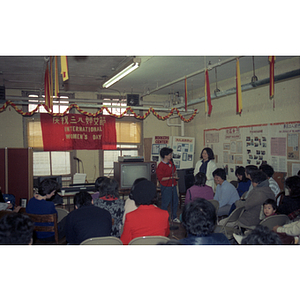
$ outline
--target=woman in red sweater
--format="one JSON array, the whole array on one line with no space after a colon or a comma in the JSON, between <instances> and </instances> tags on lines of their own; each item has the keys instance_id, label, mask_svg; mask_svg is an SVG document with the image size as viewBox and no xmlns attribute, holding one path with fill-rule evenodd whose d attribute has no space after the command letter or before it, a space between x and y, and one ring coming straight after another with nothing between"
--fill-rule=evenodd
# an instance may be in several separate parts
<instances>
[{"instance_id":1,"label":"woman in red sweater","mask_svg":"<svg viewBox=\"0 0 300 300\"><path fill-rule=\"evenodd\" d=\"M151 182L147 180L143 180L136 185L132 191L132 196L135 203L138 208L135 210L126 214L124 227L121 239L124 245L128 245L131 240L137 237L146 236L155 236L159 235L168 237L170 232L168 219L169 215L167 211L163 210L152 204L152 200L156 197L156 189L155 185Z\"/></svg>"}]
</instances>

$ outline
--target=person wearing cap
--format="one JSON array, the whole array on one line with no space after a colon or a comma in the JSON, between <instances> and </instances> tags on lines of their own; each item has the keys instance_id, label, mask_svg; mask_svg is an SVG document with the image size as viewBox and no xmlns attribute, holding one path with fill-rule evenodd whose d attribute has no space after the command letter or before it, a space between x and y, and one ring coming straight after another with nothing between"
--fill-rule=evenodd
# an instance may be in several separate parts
<instances>
[{"instance_id":1,"label":"person wearing cap","mask_svg":"<svg viewBox=\"0 0 300 300\"><path fill-rule=\"evenodd\" d=\"M155 199L156 195L156 188L154 184L148 180L143 180L136 185L131 191L132 197L135 202L137 209L133 211L126 214L124 227L123 232L120 238L124 245L128 245L131 240L137 237L146 236L155 236L159 235L168 237L170 233L169 222L169 213L165 210L163 210L152 204L153 199Z\"/></svg>"}]
</instances>

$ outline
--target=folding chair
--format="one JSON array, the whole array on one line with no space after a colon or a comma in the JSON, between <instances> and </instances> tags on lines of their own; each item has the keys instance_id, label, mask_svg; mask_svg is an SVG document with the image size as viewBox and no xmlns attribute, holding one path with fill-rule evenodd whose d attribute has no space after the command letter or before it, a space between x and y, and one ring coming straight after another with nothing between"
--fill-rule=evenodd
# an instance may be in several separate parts
<instances>
[{"instance_id":1,"label":"folding chair","mask_svg":"<svg viewBox=\"0 0 300 300\"><path fill-rule=\"evenodd\" d=\"M84 240L80 245L123 245L122 241L118 238L113 236L107 236L103 237L95 237Z\"/></svg>"},{"instance_id":2,"label":"folding chair","mask_svg":"<svg viewBox=\"0 0 300 300\"><path fill-rule=\"evenodd\" d=\"M276 227L277 225L282 226L285 224L289 223L290 220L288 216L283 214L279 215L276 215L270 216L264 219L260 222L260 226L261 225L268 227L271 231L275 225Z\"/></svg>"},{"instance_id":3,"label":"folding chair","mask_svg":"<svg viewBox=\"0 0 300 300\"><path fill-rule=\"evenodd\" d=\"M159 243L165 243L169 241L169 238L168 238L164 236L141 236L143 237L138 237L131 240L128 245L156 245Z\"/></svg>"}]
</instances>

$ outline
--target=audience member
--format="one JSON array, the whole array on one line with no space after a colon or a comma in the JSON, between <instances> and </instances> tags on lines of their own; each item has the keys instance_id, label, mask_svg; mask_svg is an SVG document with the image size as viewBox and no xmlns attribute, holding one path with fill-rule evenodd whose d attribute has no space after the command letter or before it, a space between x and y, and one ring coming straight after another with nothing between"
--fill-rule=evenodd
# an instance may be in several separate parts
<instances>
[{"instance_id":1,"label":"audience member","mask_svg":"<svg viewBox=\"0 0 300 300\"><path fill-rule=\"evenodd\" d=\"M132 197L135 202L137 209L133 211L126 214L124 227L121 239L124 245L126 245L133 239L137 237L146 236L154 236L159 235L168 237L170 232L169 223L169 213L165 210L163 210L152 204L154 199L156 196L156 189L155 184L147 180L143 180L137 183L132 191Z\"/></svg>"},{"instance_id":2,"label":"audience member","mask_svg":"<svg viewBox=\"0 0 300 300\"><path fill-rule=\"evenodd\" d=\"M277 205L275 200L271 199L267 199L263 204L263 210L264 216L265 218L276 214L277 209Z\"/></svg>"},{"instance_id":3,"label":"audience member","mask_svg":"<svg viewBox=\"0 0 300 300\"><path fill-rule=\"evenodd\" d=\"M161 161L158 165L156 170L157 178L160 184L161 190L161 209L168 211L169 203L171 207L171 217L175 223L180 223L180 221L177 217L178 202L177 185L178 175L177 177L176 167L173 162L172 157L173 153L173 149L167 147L163 147L160 151Z\"/></svg>"},{"instance_id":4,"label":"audience member","mask_svg":"<svg viewBox=\"0 0 300 300\"><path fill-rule=\"evenodd\" d=\"M26 212L32 214L40 214L40 215L57 213L54 203L50 201L45 201L51 198L59 188L58 184L55 180L49 179L44 179L39 185L37 194L35 194L33 198L30 199L26 207ZM36 232L36 237L39 239L54 239L54 232ZM39 225L43 225L43 223L39 223Z\"/></svg>"},{"instance_id":5,"label":"audience member","mask_svg":"<svg viewBox=\"0 0 300 300\"><path fill-rule=\"evenodd\" d=\"M131 188L128 199L126 199L124 208L123 221L123 226L125 223L125 218L126 214L137 209L137 207L134 200L133 199L133 195L132 193L136 185L140 182L144 180L148 180L145 178L137 178L134 182Z\"/></svg>"},{"instance_id":6,"label":"audience member","mask_svg":"<svg viewBox=\"0 0 300 300\"><path fill-rule=\"evenodd\" d=\"M252 171L251 178L253 188L250 192L246 199L247 200L239 200L235 202L237 208L238 207L244 206L245 209L238 222L242 225L250 226L254 226L258 225L260 221L260 217L261 205L268 199L275 200L275 196L272 190L270 189L266 174L260 170Z\"/></svg>"},{"instance_id":7,"label":"audience member","mask_svg":"<svg viewBox=\"0 0 300 300\"><path fill-rule=\"evenodd\" d=\"M194 171L194 175L195 177L198 172L201 172L205 174L207 178L207 180L206 184L214 189L214 182L213 171L217 169L217 167L214 161L214 154L212 149L208 147L206 147L201 151L200 160L196 163Z\"/></svg>"},{"instance_id":8,"label":"audience member","mask_svg":"<svg viewBox=\"0 0 300 300\"><path fill-rule=\"evenodd\" d=\"M247 165L245 168L245 177L249 179L250 181L252 180L251 177L252 172L259 170L257 169L259 168L255 165ZM248 190L244 195L242 195L241 199L246 199L250 192L253 188L253 186L251 183Z\"/></svg>"},{"instance_id":9,"label":"audience member","mask_svg":"<svg viewBox=\"0 0 300 300\"><path fill-rule=\"evenodd\" d=\"M251 184L251 180L250 179L246 177L245 172L245 168L242 166L241 166L236 169L235 174L238 179L238 182L237 191L239 195L239 197L242 197L243 194L248 191Z\"/></svg>"},{"instance_id":10,"label":"audience member","mask_svg":"<svg viewBox=\"0 0 300 300\"><path fill-rule=\"evenodd\" d=\"M111 236L112 224L112 219L111 215L107 210L94 206L92 197L89 193L85 191L81 191L74 196L74 201L75 209L69 213L66 217L65 227L66 239L69 244L79 244L85 240L89 238L107 236Z\"/></svg>"},{"instance_id":11,"label":"audience member","mask_svg":"<svg viewBox=\"0 0 300 300\"><path fill-rule=\"evenodd\" d=\"M32 238L33 234L34 224L28 216L23 214L11 213L4 216L0 219L0 245L28 245L32 244Z\"/></svg>"},{"instance_id":12,"label":"audience member","mask_svg":"<svg viewBox=\"0 0 300 300\"><path fill-rule=\"evenodd\" d=\"M230 183L226 180L226 174L225 170L221 168L217 168L213 173L213 175L215 182L217 186L216 188L216 192L213 199L219 201L219 205L218 216L228 215L229 212L232 204L239 199L239 196L235 187Z\"/></svg>"},{"instance_id":13,"label":"audience member","mask_svg":"<svg viewBox=\"0 0 300 300\"><path fill-rule=\"evenodd\" d=\"M92 194L93 201L94 200L99 198L99 188L102 181L106 178L108 177L102 176L100 177L98 177L95 182L95 192L96 193Z\"/></svg>"},{"instance_id":14,"label":"audience member","mask_svg":"<svg viewBox=\"0 0 300 300\"><path fill-rule=\"evenodd\" d=\"M278 184L273 178L274 171L273 167L267 164L261 164L259 168L261 170L266 174L269 182L269 186L276 196L280 193L280 189Z\"/></svg>"},{"instance_id":15,"label":"audience member","mask_svg":"<svg viewBox=\"0 0 300 300\"><path fill-rule=\"evenodd\" d=\"M182 222L187 232L187 237L178 241L184 245L229 245L230 243L226 236L222 233L213 233L216 223L217 217L215 208L212 203L205 199L198 198L188 204L184 206L182 216Z\"/></svg>"},{"instance_id":16,"label":"audience member","mask_svg":"<svg viewBox=\"0 0 300 300\"><path fill-rule=\"evenodd\" d=\"M282 243L279 237L276 233L271 231L268 227L260 225L257 225L255 229L250 232L244 239L243 237L241 244L246 245L281 245Z\"/></svg>"},{"instance_id":17,"label":"audience member","mask_svg":"<svg viewBox=\"0 0 300 300\"><path fill-rule=\"evenodd\" d=\"M273 231L278 233L280 236L284 237L283 234L285 234L285 235L297 238L298 242L296 243L299 243L300 229L300 220L294 222L286 224L282 226L275 226L273 227Z\"/></svg>"},{"instance_id":18,"label":"audience member","mask_svg":"<svg viewBox=\"0 0 300 300\"><path fill-rule=\"evenodd\" d=\"M111 216L114 220L112 228L112 234L110 235L120 238L122 226L123 226L122 220L124 212L124 201L121 199L119 199L119 187L117 181L114 179L106 178L99 184L99 198L94 200L94 205L99 207L105 209L110 212Z\"/></svg>"},{"instance_id":19,"label":"audience member","mask_svg":"<svg viewBox=\"0 0 300 300\"><path fill-rule=\"evenodd\" d=\"M185 201L185 205L191 202L195 199L198 198L202 198L207 200L211 200L214 196L214 192L211 186L206 185L206 178L207 180L205 173L199 172L195 175L195 178L194 185L189 188L186 192Z\"/></svg>"},{"instance_id":20,"label":"audience member","mask_svg":"<svg viewBox=\"0 0 300 300\"><path fill-rule=\"evenodd\" d=\"M281 203L278 207L277 213L284 214L288 215L293 212L299 209L300 209L300 177L296 175L297 176L292 176L287 178L285 181L285 185L289 191L289 195L284 197Z\"/></svg>"}]
</instances>

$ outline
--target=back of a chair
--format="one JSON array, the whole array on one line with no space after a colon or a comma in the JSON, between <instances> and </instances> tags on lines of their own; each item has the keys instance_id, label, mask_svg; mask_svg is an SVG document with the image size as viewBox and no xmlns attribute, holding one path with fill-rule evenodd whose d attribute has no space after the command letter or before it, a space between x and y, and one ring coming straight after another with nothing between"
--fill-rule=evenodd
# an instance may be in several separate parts
<instances>
[{"instance_id":1,"label":"back of a chair","mask_svg":"<svg viewBox=\"0 0 300 300\"><path fill-rule=\"evenodd\" d=\"M287 215L281 214L283 215L274 215L266 218L261 221L260 224L261 225L268 227L271 231L272 230L274 226L282 226L290 221L289 217Z\"/></svg>"},{"instance_id":2,"label":"back of a chair","mask_svg":"<svg viewBox=\"0 0 300 300\"><path fill-rule=\"evenodd\" d=\"M118 238L113 236L106 236L104 237L96 237L87 239L83 241L80 245L123 245L122 241Z\"/></svg>"},{"instance_id":3,"label":"back of a chair","mask_svg":"<svg viewBox=\"0 0 300 300\"><path fill-rule=\"evenodd\" d=\"M213 199L211 200L207 200L213 204L216 210L216 214L218 214L219 205L219 201Z\"/></svg>"},{"instance_id":4,"label":"back of a chair","mask_svg":"<svg viewBox=\"0 0 300 300\"><path fill-rule=\"evenodd\" d=\"M58 224L64 217L68 215L69 211L65 209L56 207L56 210L58 214L57 220Z\"/></svg>"},{"instance_id":5,"label":"back of a chair","mask_svg":"<svg viewBox=\"0 0 300 300\"><path fill-rule=\"evenodd\" d=\"M234 222L238 221L238 220L243 213L245 208L243 207L239 207L232 211L232 213L227 217L227 221L225 225L224 223L225 226L228 222Z\"/></svg>"},{"instance_id":6,"label":"back of a chair","mask_svg":"<svg viewBox=\"0 0 300 300\"><path fill-rule=\"evenodd\" d=\"M285 195L285 191L281 191L281 193L280 191L276 197L276 200L277 206L281 205L281 203Z\"/></svg>"},{"instance_id":7,"label":"back of a chair","mask_svg":"<svg viewBox=\"0 0 300 300\"><path fill-rule=\"evenodd\" d=\"M130 241L128 245L156 245L159 243L165 243L169 241L169 238L168 238L164 236L142 236L144 237L140 237L134 238L134 239Z\"/></svg>"},{"instance_id":8,"label":"back of a chair","mask_svg":"<svg viewBox=\"0 0 300 300\"><path fill-rule=\"evenodd\" d=\"M26 213L34 223L51 223L52 224L53 222L53 225L47 225L49 224L41 225L37 225L35 224L34 229L35 232L54 232L54 235L56 244L58 244L58 234L57 219L57 215L56 213L52 214L46 214L42 215L36 214L32 214Z\"/></svg>"}]
</instances>

